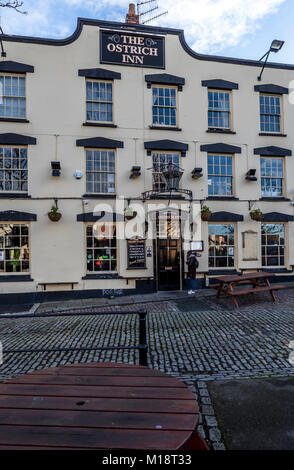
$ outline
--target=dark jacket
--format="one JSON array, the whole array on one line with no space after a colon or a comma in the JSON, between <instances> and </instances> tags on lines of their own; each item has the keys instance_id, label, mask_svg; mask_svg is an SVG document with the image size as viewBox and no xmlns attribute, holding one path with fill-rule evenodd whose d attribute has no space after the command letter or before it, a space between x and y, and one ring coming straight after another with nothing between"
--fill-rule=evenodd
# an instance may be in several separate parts
<instances>
[{"instance_id":1,"label":"dark jacket","mask_svg":"<svg viewBox=\"0 0 294 470\"><path fill-rule=\"evenodd\" d=\"M196 275L197 261L195 254L191 254L189 257L187 262L188 266L188 270L189 278L191 279L195 279Z\"/></svg>"}]
</instances>

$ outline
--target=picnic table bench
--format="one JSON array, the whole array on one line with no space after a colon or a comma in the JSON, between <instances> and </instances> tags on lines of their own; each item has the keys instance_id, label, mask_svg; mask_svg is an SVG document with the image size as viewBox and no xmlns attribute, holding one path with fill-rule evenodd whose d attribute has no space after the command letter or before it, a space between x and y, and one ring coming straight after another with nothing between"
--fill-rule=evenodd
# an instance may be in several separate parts
<instances>
[{"instance_id":1,"label":"picnic table bench","mask_svg":"<svg viewBox=\"0 0 294 470\"><path fill-rule=\"evenodd\" d=\"M232 297L235 307L237 308L239 307L238 302L236 297L238 296L252 294L260 292L269 292L272 298L273 302L276 301L275 293L273 292L284 288L283 285L276 284L272 285L269 279L275 277L275 274L271 273L261 272L255 272L239 275L232 275L226 276L216 277L217 284L214 284L210 287L217 290L216 298L219 298L221 294L228 295ZM248 285L252 287L245 289L237 287L242 285Z\"/></svg>"},{"instance_id":2,"label":"picnic table bench","mask_svg":"<svg viewBox=\"0 0 294 470\"><path fill-rule=\"evenodd\" d=\"M208 446L198 433L199 413L197 402L191 390L181 381L156 370L141 366L116 363L81 363L40 370L19 376L0 384L0 449L12 450L33 449L59 450L66 449L95 450L99 449L208 450Z\"/></svg>"}]
</instances>

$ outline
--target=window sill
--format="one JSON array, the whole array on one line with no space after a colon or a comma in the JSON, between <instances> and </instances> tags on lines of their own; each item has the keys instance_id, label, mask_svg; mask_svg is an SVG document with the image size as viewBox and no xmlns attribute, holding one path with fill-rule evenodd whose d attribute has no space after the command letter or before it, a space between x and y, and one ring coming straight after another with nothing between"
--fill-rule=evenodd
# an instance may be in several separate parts
<instances>
[{"instance_id":1,"label":"window sill","mask_svg":"<svg viewBox=\"0 0 294 470\"><path fill-rule=\"evenodd\" d=\"M0 191L0 198L5 198L18 199L23 198L21 199L26 199L31 198L31 196L25 193L1 193Z\"/></svg>"},{"instance_id":2,"label":"window sill","mask_svg":"<svg viewBox=\"0 0 294 470\"><path fill-rule=\"evenodd\" d=\"M30 275L0 275L0 282L32 282L34 281L31 277Z\"/></svg>"},{"instance_id":3,"label":"window sill","mask_svg":"<svg viewBox=\"0 0 294 470\"><path fill-rule=\"evenodd\" d=\"M218 269L212 270L208 270L208 274L211 275L230 275L237 274L241 275L241 272L238 272L235 268L221 269L221 267L218 271Z\"/></svg>"},{"instance_id":4,"label":"window sill","mask_svg":"<svg viewBox=\"0 0 294 470\"><path fill-rule=\"evenodd\" d=\"M153 130L158 130L175 131L182 131L182 129L177 127L154 126L153 125L148 127Z\"/></svg>"},{"instance_id":5,"label":"window sill","mask_svg":"<svg viewBox=\"0 0 294 470\"><path fill-rule=\"evenodd\" d=\"M101 279L122 279L124 278L116 273L113 273L109 274L105 273L103 274L87 274L86 276L82 277L82 280Z\"/></svg>"},{"instance_id":6,"label":"window sill","mask_svg":"<svg viewBox=\"0 0 294 470\"><path fill-rule=\"evenodd\" d=\"M235 135L236 133L235 131L218 129L209 129L205 132L210 133L216 133L227 134L231 134Z\"/></svg>"},{"instance_id":7,"label":"window sill","mask_svg":"<svg viewBox=\"0 0 294 470\"><path fill-rule=\"evenodd\" d=\"M293 271L286 268L281 267L279 268L269 268L263 267L262 270L263 272L274 273L285 273L289 274L294 272Z\"/></svg>"},{"instance_id":8,"label":"window sill","mask_svg":"<svg viewBox=\"0 0 294 470\"><path fill-rule=\"evenodd\" d=\"M26 119L10 118L7 117L7 118L0 117L0 121L2 122L6 122L23 123L29 123L30 121Z\"/></svg>"},{"instance_id":9,"label":"window sill","mask_svg":"<svg viewBox=\"0 0 294 470\"><path fill-rule=\"evenodd\" d=\"M240 199L232 196L209 196L205 199L208 200L218 201L216 200L225 201L237 201Z\"/></svg>"},{"instance_id":10,"label":"window sill","mask_svg":"<svg viewBox=\"0 0 294 470\"><path fill-rule=\"evenodd\" d=\"M259 133L259 136L264 136L279 137L287 137L287 134L277 133Z\"/></svg>"},{"instance_id":11,"label":"window sill","mask_svg":"<svg viewBox=\"0 0 294 470\"><path fill-rule=\"evenodd\" d=\"M115 125L111 123L98 123L86 122L82 124L84 125L82 126L89 126L98 127L102 127L117 128L117 125Z\"/></svg>"},{"instance_id":12,"label":"window sill","mask_svg":"<svg viewBox=\"0 0 294 470\"><path fill-rule=\"evenodd\" d=\"M127 271L144 270L149 269L145 266L143 267L131 267L127 268Z\"/></svg>"},{"instance_id":13,"label":"window sill","mask_svg":"<svg viewBox=\"0 0 294 470\"><path fill-rule=\"evenodd\" d=\"M117 195L112 193L106 194L89 194L85 193L87 194L83 194L82 198L83 197L91 199L114 199L118 196Z\"/></svg>"},{"instance_id":14,"label":"window sill","mask_svg":"<svg viewBox=\"0 0 294 470\"><path fill-rule=\"evenodd\" d=\"M266 201L277 202L286 201L290 201L291 199L284 197L263 197L259 199L261 200L259 201Z\"/></svg>"}]
</instances>

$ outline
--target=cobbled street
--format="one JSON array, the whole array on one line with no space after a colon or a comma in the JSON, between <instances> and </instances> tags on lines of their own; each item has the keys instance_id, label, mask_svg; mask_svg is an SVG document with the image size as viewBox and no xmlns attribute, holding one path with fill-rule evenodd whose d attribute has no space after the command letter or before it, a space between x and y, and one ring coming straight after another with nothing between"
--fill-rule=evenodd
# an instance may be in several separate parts
<instances>
[{"instance_id":1,"label":"cobbled street","mask_svg":"<svg viewBox=\"0 0 294 470\"><path fill-rule=\"evenodd\" d=\"M200 432L207 440L213 449L225 449L206 385L209 381L230 378L245 378L294 375L294 368L289 361L289 343L294 340L294 288L278 292L276 304L272 303L269 295L263 294L247 297L241 300L239 309L234 309L230 299L217 300L211 296L164 301L100 308L102 312L125 311L136 311L143 308L148 310L147 326L148 344L148 366L180 378L194 391L199 404L201 413ZM75 317L25 318L12 319L0 317L0 339L4 349L74 347L134 346L139 343L138 330L138 315L121 316L117 315L89 316L86 312L99 311L96 307L82 308L84 316ZM112 351L67 352L4 354L3 363L0 367L0 380L6 380L14 376L35 370L69 363L103 361L138 363L138 351Z\"/></svg>"}]
</instances>

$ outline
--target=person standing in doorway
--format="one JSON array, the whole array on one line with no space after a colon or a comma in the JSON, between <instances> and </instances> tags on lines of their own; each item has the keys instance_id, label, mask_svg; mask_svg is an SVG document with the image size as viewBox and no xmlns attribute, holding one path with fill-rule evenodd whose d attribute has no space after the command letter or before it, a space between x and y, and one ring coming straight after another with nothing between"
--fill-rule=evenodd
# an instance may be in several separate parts
<instances>
[{"instance_id":1,"label":"person standing in doorway","mask_svg":"<svg viewBox=\"0 0 294 470\"><path fill-rule=\"evenodd\" d=\"M190 290L188 291L188 295L195 294L196 286L196 270L198 266L198 261L195 253L190 251L188 254L187 258L188 272L190 283Z\"/></svg>"}]
</instances>

